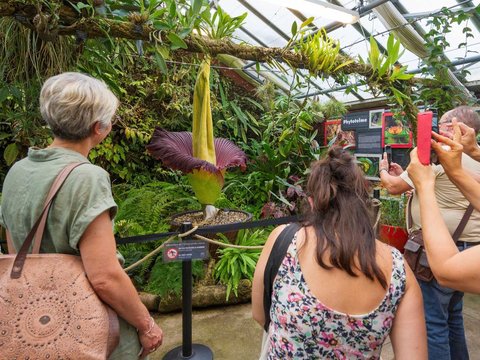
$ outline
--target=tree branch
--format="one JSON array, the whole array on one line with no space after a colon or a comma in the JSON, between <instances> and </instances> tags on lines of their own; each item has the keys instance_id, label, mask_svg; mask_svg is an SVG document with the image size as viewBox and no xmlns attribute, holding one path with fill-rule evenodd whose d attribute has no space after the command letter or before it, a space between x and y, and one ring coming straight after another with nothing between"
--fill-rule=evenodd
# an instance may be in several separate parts
<instances>
[{"instance_id":1,"label":"tree branch","mask_svg":"<svg viewBox=\"0 0 480 360\"><path fill-rule=\"evenodd\" d=\"M62 4L58 14L59 19L57 31L58 35L76 35L80 33L88 38L112 37L136 40L167 42L169 41L162 37L162 33L148 24L139 24L128 21L121 21L98 17L83 17L70 6ZM186 52L208 53L214 56L220 54L228 54L244 60L263 62L269 62L273 60L286 63L293 68L305 68L305 62L302 54L280 48L268 48L234 43L228 40L216 40L192 34L183 39L187 46ZM9 1L0 5L0 17L12 17L32 30L36 30L33 20L37 13L36 6L18 1ZM369 65L355 63L344 68L346 73L355 73L367 77L372 75L372 71ZM340 63L347 61L347 57L339 56L338 61Z\"/></svg>"}]
</instances>

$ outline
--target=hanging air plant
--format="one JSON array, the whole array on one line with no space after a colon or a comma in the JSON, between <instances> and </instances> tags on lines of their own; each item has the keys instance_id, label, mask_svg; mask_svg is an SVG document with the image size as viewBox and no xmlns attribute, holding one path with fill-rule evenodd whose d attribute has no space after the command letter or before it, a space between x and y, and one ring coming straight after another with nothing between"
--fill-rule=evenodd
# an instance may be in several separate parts
<instances>
[{"instance_id":1,"label":"hanging air plant","mask_svg":"<svg viewBox=\"0 0 480 360\"><path fill-rule=\"evenodd\" d=\"M161 128L157 128L147 149L152 156L161 161L166 166L174 170L179 170L186 174L198 200L204 207L205 220L213 217L218 210L213 206L220 194L224 183L224 175L227 168L240 166L243 171L246 166L246 156L243 151L230 141L226 139L213 137L213 126L210 103L210 86L209 82L210 72L210 60L208 56L201 64L194 91L192 132L169 132Z\"/></svg>"}]
</instances>

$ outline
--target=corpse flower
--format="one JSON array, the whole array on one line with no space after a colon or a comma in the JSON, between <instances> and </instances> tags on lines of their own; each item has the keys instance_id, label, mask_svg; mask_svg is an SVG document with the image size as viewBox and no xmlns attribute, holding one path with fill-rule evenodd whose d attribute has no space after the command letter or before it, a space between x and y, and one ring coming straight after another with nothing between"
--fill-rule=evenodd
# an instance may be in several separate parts
<instances>
[{"instance_id":1,"label":"corpse flower","mask_svg":"<svg viewBox=\"0 0 480 360\"><path fill-rule=\"evenodd\" d=\"M194 91L192 132L170 132L160 128L155 129L152 139L147 149L152 156L161 161L166 166L174 170L179 170L186 174L198 200L204 207L205 220L214 217L218 210L213 205L219 196L224 184L224 176L227 168L239 166L244 171L246 167L246 156L243 151L230 141L226 139L213 137L213 126L210 103L210 89L209 85L210 67L210 59L206 58L201 64Z\"/></svg>"}]
</instances>

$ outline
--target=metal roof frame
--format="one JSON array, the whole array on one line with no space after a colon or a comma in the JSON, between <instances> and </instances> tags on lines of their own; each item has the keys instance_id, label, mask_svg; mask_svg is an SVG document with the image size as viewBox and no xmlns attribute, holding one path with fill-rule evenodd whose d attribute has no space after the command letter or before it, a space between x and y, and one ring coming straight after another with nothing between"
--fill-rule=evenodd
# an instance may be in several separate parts
<instances>
[{"instance_id":1,"label":"metal roof frame","mask_svg":"<svg viewBox=\"0 0 480 360\"><path fill-rule=\"evenodd\" d=\"M290 36L272 21L264 15L250 2L246 0L237 0L237 2L243 6L269 28L276 34L286 41L290 41ZM367 5L363 5L363 1L359 1L359 5L351 9L358 11L361 17L371 13L376 7L390 1L402 15L408 16L408 12L401 0L372 0ZM333 92L346 89L349 85L340 86L328 89L325 89L316 82L310 79L302 73L296 73L312 86L319 91L296 96L297 99L307 98L318 95L325 95L331 97ZM360 22L350 25L346 25L335 21L323 26L328 33L345 26L352 26L362 37L366 42L371 34ZM458 65L464 65L471 66L480 61L480 56L473 56L467 58L450 62L453 71L457 72L461 70L453 68ZM243 32L250 38L262 46L268 46L257 33L254 34L244 26L238 29ZM473 0L456 0L456 5L451 6L450 8L458 6L465 10L479 6L474 4ZM418 21L408 21L420 36L424 37L426 32ZM480 32L480 17L475 11L471 18L472 22L476 29ZM301 11L289 9L291 13L302 21L307 19ZM288 87L291 85L272 69L272 74ZM255 65L257 62L249 62L244 65L242 69L246 70ZM350 93L361 101L366 100L359 94L353 91ZM379 49L384 53L387 52L384 46L376 39ZM329 0L332 4L343 7L343 5L339 0ZM258 81L262 80L258 77L254 76L251 72L246 71L244 72ZM313 31L310 34L314 34L321 29L312 24ZM420 73L420 69L409 71L409 73ZM374 37L381 35L384 31L373 35ZM267 65L263 64L264 69L270 67ZM444 51L443 56L448 59ZM387 26L386 31L391 31ZM426 17L418 17L419 20ZM478 84L474 80L472 83Z\"/></svg>"}]
</instances>

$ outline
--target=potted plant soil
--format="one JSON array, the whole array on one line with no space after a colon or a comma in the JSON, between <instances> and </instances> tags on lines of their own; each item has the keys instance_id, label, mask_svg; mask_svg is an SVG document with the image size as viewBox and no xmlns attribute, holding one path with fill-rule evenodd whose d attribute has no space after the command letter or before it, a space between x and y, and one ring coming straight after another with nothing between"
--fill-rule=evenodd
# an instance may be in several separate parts
<instances>
[{"instance_id":1,"label":"potted plant soil","mask_svg":"<svg viewBox=\"0 0 480 360\"><path fill-rule=\"evenodd\" d=\"M381 205L380 209L381 213L380 221L379 236L380 240L398 249L403 253L405 243L408 237L408 233L406 228L405 201L405 196L400 196L402 197L381 199Z\"/></svg>"}]
</instances>

